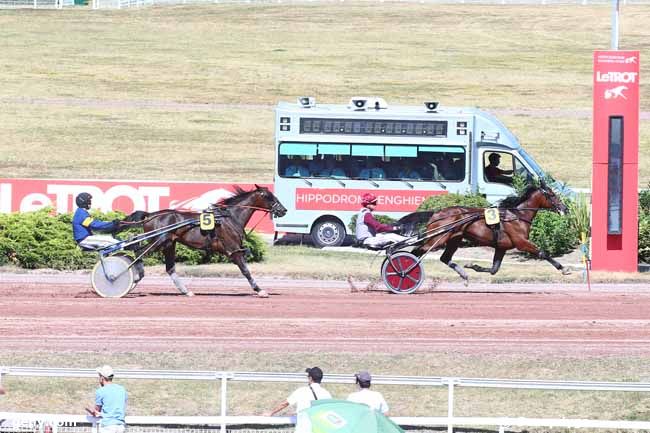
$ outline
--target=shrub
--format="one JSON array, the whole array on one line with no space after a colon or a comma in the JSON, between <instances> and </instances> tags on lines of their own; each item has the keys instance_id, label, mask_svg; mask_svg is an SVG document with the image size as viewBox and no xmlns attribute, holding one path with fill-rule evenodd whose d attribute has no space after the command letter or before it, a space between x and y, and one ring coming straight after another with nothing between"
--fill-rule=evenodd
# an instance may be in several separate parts
<instances>
[{"instance_id":1,"label":"shrub","mask_svg":"<svg viewBox=\"0 0 650 433\"><path fill-rule=\"evenodd\" d=\"M650 264L650 212L644 212L639 213L639 229L638 248L638 252L639 260Z\"/></svg>"},{"instance_id":2,"label":"shrub","mask_svg":"<svg viewBox=\"0 0 650 433\"><path fill-rule=\"evenodd\" d=\"M530 234L529 239L542 250L552 256L557 256L565 254L571 251L577 245L577 238L575 233L571 228L569 219L549 211L539 211L534 219Z\"/></svg>"},{"instance_id":3,"label":"shrub","mask_svg":"<svg viewBox=\"0 0 650 433\"><path fill-rule=\"evenodd\" d=\"M51 215L51 209L44 209L35 212L6 214L0 214L0 265L10 264L30 269L41 268L50 268L63 270L89 269L97 260L96 254L83 253L77 246L72 237L71 228L72 214ZM219 255L207 256L201 251L193 250L177 244L177 261L189 264L214 263L228 261L225 257ZM257 234L253 233L246 238L244 246L250 250L249 261L254 262L263 260L267 252L264 241ZM93 211L92 215L97 218L108 221L119 218L124 218L122 214L116 212L102 213ZM155 254L144 260L147 265L163 263L162 254ZM138 233L138 229L131 229L118 235L123 239Z\"/></svg>"},{"instance_id":4,"label":"shrub","mask_svg":"<svg viewBox=\"0 0 650 433\"><path fill-rule=\"evenodd\" d=\"M478 207L489 207L489 204L485 198L478 194L464 194L450 193L452 194L437 195L429 197L423 201L417 209L417 211L438 211L445 208L455 206Z\"/></svg>"},{"instance_id":5,"label":"shrub","mask_svg":"<svg viewBox=\"0 0 650 433\"><path fill-rule=\"evenodd\" d=\"M578 238L585 232L588 237L590 234L590 205L585 193L578 193L574 200L566 199L565 201L569 210L567 217L568 218L571 229Z\"/></svg>"}]
</instances>

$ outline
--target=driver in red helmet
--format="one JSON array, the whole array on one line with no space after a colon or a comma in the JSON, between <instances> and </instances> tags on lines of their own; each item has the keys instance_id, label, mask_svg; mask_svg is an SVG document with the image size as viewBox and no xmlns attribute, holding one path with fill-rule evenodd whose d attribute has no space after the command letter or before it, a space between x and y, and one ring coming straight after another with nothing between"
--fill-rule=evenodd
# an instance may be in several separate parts
<instances>
[{"instance_id":1,"label":"driver in red helmet","mask_svg":"<svg viewBox=\"0 0 650 433\"><path fill-rule=\"evenodd\" d=\"M377 197L371 193L363 194L361 203L363 207L358 214L356 222L356 228L355 233L357 241L368 247L375 248L381 248L387 245L405 240L407 238L396 233L397 227L379 222L375 218L372 213L375 209L377 205Z\"/></svg>"}]
</instances>

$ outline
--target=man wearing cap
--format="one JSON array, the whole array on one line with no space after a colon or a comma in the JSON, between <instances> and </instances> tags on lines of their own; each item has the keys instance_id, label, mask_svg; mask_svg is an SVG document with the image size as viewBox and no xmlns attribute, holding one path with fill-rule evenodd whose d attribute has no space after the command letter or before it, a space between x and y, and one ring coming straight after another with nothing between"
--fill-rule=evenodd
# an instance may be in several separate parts
<instances>
[{"instance_id":1,"label":"man wearing cap","mask_svg":"<svg viewBox=\"0 0 650 433\"><path fill-rule=\"evenodd\" d=\"M90 249L102 248L117 243L116 239L108 235L95 235L92 230L108 232L115 232L119 230L120 226L119 220L115 220L111 222L107 222L96 219L90 216L89 211L92 204L92 195L86 192L82 192L76 197L75 202L78 207L73 216L72 222L73 236L74 240L81 248Z\"/></svg>"},{"instance_id":2,"label":"man wearing cap","mask_svg":"<svg viewBox=\"0 0 650 433\"><path fill-rule=\"evenodd\" d=\"M105 365L96 370L99 375L99 382L101 387L96 390L95 397L95 408L86 410L94 416L101 417L99 433L123 433L125 429L125 415L128 396L124 387L112 382L114 374L113 370L109 365Z\"/></svg>"},{"instance_id":3,"label":"man wearing cap","mask_svg":"<svg viewBox=\"0 0 650 433\"><path fill-rule=\"evenodd\" d=\"M309 408L314 400L327 399L333 398L330 393L320 385L323 375L322 370L318 367L312 367L305 370L307 374L308 385L297 389L284 401L276 406L272 411L268 412L265 416L272 416L289 406L295 406L296 412Z\"/></svg>"},{"instance_id":4,"label":"man wearing cap","mask_svg":"<svg viewBox=\"0 0 650 433\"><path fill-rule=\"evenodd\" d=\"M380 392L370 390L371 382L371 374L365 370L355 374L356 383L359 387L359 391L350 394L347 398L347 400L368 405L371 408L381 412L382 414L386 415L389 409L388 405Z\"/></svg>"},{"instance_id":5,"label":"man wearing cap","mask_svg":"<svg viewBox=\"0 0 650 433\"><path fill-rule=\"evenodd\" d=\"M363 207L359 212L357 216L355 235L358 242L366 246L373 248L381 248L387 245L407 239L407 238L396 233L397 227L381 223L375 219L372 213L376 208L378 200L374 194L370 193L365 193L362 197L361 203Z\"/></svg>"}]
</instances>

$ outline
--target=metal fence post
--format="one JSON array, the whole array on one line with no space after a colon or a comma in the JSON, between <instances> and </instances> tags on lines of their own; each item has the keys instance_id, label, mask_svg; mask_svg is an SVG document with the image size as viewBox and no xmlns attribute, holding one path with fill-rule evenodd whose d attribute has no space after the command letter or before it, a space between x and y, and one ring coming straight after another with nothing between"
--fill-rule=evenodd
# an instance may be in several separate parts
<instances>
[{"instance_id":1,"label":"metal fence post","mask_svg":"<svg viewBox=\"0 0 650 433\"><path fill-rule=\"evenodd\" d=\"M221 420L221 424L220 433L226 433L226 423L225 418L227 414L227 384L228 374L224 371L221 376L221 408L220 413L222 418Z\"/></svg>"},{"instance_id":2,"label":"metal fence post","mask_svg":"<svg viewBox=\"0 0 650 433\"><path fill-rule=\"evenodd\" d=\"M449 378L448 383L448 412L447 416L448 418L448 422L447 433L453 433L453 426L452 419L454 415L454 387L456 380L455 378Z\"/></svg>"}]
</instances>

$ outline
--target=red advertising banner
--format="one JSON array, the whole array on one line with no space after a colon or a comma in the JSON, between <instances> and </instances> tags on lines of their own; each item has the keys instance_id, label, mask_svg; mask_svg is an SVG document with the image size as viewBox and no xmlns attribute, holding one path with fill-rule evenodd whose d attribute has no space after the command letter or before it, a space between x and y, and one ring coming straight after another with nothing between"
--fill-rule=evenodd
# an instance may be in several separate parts
<instances>
[{"instance_id":1,"label":"red advertising banner","mask_svg":"<svg viewBox=\"0 0 650 433\"><path fill-rule=\"evenodd\" d=\"M99 209L105 212L115 210L129 214L137 209L151 212L168 208L200 211L221 199L232 195L235 185L245 189L254 189L254 184L235 184L200 182L126 181L31 179L0 179L0 213L33 211L50 206L58 213L69 213L75 210L74 198L81 192L89 192L93 197L93 208ZM273 233L273 222L267 217L260 222L256 229L263 232ZM251 220L251 224L255 224L263 214L257 213ZM272 184L263 184L262 186L273 188Z\"/></svg>"},{"instance_id":2,"label":"red advertising banner","mask_svg":"<svg viewBox=\"0 0 650 433\"><path fill-rule=\"evenodd\" d=\"M297 210L357 211L361 206L361 196L369 190L365 189L328 189L306 188L296 188L295 205ZM380 212L413 212L428 197L432 195L447 194L447 191L401 190L382 190L374 192L378 199L378 207Z\"/></svg>"},{"instance_id":3,"label":"red advertising banner","mask_svg":"<svg viewBox=\"0 0 650 433\"><path fill-rule=\"evenodd\" d=\"M636 272L638 257L638 163L639 141L639 81L640 63L638 51L595 51L593 69L593 156L592 179L592 225L591 229L592 269L597 270Z\"/></svg>"},{"instance_id":4,"label":"red advertising banner","mask_svg":"<svg viewBox=\"0 0 650 433\"><path fill-rule=\"evenodd\" d=\"M639 91L639 51L595 51L594 57L593 106L593 124L594 130L593 163L608 163L608 150L609 116L623 116L625 120L624 138L625 136L624 163L638 163L638 147Z\"/></svg>"}]
</instances>

